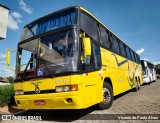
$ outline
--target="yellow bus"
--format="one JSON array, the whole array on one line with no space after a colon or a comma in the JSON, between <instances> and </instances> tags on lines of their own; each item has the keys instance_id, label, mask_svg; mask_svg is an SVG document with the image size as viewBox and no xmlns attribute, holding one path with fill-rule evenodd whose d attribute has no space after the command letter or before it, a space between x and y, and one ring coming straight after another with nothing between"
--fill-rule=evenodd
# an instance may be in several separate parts
<instances>
[{"instance_id":1,"label":"yellow bus","mask_svg":"<svg viewBox=\"0 0 160 123\"><path fill-rule=\"evenodd\" d=\"M72 6L61 10L57 11L44 16L26 25L23 30L21 38L18 44L16 63L16 75L14 85L16 104L22 109L83 109L96 104L101 109L107 109L111 107L115 96L131 89L139 89L142 82L142 69L140 65L140 59L138 54L137 54L119 38L90 13L80 6ZM11 50L7 50L6 55L8 68L10 65L10 54Z\"/></svg>"}]
</instances>

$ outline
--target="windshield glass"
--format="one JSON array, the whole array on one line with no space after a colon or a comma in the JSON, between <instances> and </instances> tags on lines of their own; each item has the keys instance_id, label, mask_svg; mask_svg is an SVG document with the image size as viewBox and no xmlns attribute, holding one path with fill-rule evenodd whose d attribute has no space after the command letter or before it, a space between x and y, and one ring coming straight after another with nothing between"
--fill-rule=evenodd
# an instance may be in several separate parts
<instances>
[{"instance_id":1,"label":"windshield glass","mask_svg":"<svg viewBox=\"0 0 160 123\"><path fill-rule=\"evenodd\" d=\"M78 64L77 66L78 60L78 51L77 30L75 29L69 29L67 30L50 34L19 45L19 46L22 50L19 54L19 59L17 63L20 63L17 71L18 71L17 77L21 78L25 77L38 76L53 76L60 73L73 72L77 71L78 69Z\"/></svg>"},{"instance_id":2,"label":"windshield glass","mask_svg":"<svg viewBox=\"0 0 160 123\"><path fill-rule=\"evenodd\" d=\"M69 10L61 12L55 14L51 14L45 17L42 17L41 19L34 22L30 24L25 27L22 34L20 42L21 41L22 41L30 38L37 35L42 34L46 32L60 28L77 24L76 9L73 9Z\"/></svg>"},{"instance_id":3,"label":"windshield glass","mask_svg":"<svg viewBox=\"0 0 160 123\"><path fill-rule=\"evenodd\" d=\"M145 64L144 62L146 62L142 60L141 63L143 74L144 75L146 75L147 74Z\"/></svg>"},{"instance_id":4,"label":"windshield glass","mask_svg":"<svg viewBox=\"0 0 160 123\"><path fill-rule=\"evenodd\" d=\"M45 71L47 71L43 74L50 74L68 72L72 72L77 71L78 50L77 34L77 30L73 29L72 30L68 30L61 32L55 33L54 35L52 34L45 36L41 38L41 46L42 46L41 50L41 54L43 54L43 55L40 61L40 68L44 68Z\"/></svg>"}]
</instances>

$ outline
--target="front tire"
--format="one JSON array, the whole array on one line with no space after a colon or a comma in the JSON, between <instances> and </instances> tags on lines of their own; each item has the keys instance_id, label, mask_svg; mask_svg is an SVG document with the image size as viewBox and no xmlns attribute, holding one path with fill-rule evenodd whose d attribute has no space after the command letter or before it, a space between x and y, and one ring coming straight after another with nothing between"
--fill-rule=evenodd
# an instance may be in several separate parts
<instances>
[{"instance_id":1,"label":"front tire","mask_svg":"<svg viewBox=\"0 0 160 123\"><path fill-rule=\"evenodd\" d=\"M103 109L101 110L105 109L109 109L111 106L113 102L114 98L113 94L113 90L110 84L105 82L103 86L103 101L102 102L98 104L99 109Z\"/></svg>"}]
</instances>

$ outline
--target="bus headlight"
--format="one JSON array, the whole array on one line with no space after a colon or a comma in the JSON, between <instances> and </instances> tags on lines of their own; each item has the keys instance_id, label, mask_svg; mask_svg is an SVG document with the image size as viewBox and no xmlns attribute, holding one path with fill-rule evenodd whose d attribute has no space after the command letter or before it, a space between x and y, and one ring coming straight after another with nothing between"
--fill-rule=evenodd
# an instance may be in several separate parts
<instances>
[{"instance_id":1,"label":"bus headlight","mask_svg":"<svg viewBox=\"0 0 160 123\"><path fill-rule=\"evenodd\" d=\"M23 95L24 93L24 91L22 90L16 90L15 93L15 95Z\"/></svg>"},{"instance_id":2,"label":"bus headlight","mask_svg":"<svg viewBox=\"0 0 160 123\"><path fill-rule=\"evenodd\" d=\"M56 88L56 92L62 92L63 90L63 86L57 86Z\"/></svg>"},{"instance_id":3,"label":"bus headlight","mask_svg":"<svg viewBox=\"0 0 160 123\"><path fill-rule=\"evenodd\" d=\"M70 91L70 89L71 91L70 86L64 86L64 91Z\"/></svg>"},{"instance_id":4,"label":"bus headlight","mask_svg":"<svg viewBox=\"0 0 160 123\"><path fill-rule=\"evenodd\" d=\"M58 86L55 88L56 92L61 92L74 91L78 91L78 85L67 85L63 86Z\"/></svg>"}]
</instances>

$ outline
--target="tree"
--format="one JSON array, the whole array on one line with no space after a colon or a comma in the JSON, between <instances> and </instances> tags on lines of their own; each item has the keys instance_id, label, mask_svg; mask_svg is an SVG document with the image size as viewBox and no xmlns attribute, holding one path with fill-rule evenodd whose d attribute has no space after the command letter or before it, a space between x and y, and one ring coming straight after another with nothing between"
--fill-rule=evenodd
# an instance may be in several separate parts
<instances>
[{"instance_id":1,"label":"tree","mask_svg":"<svg viewBox=\"0 0 160 123\"><path fill-rule=\"evenodd\" d=\"M4 78L0 76L0 80L2 80Z\"/></svg>"},{"instance_id":2,"label":"tree","mask_svg":"<svg viewBox=\"0 0 160 123\"><path fill-rule=\"evenodd\" d=\"M6 78L8 79L8 80L11 84L14 83L14 77L10 76Z\"/></svg>"}]
</instances>

